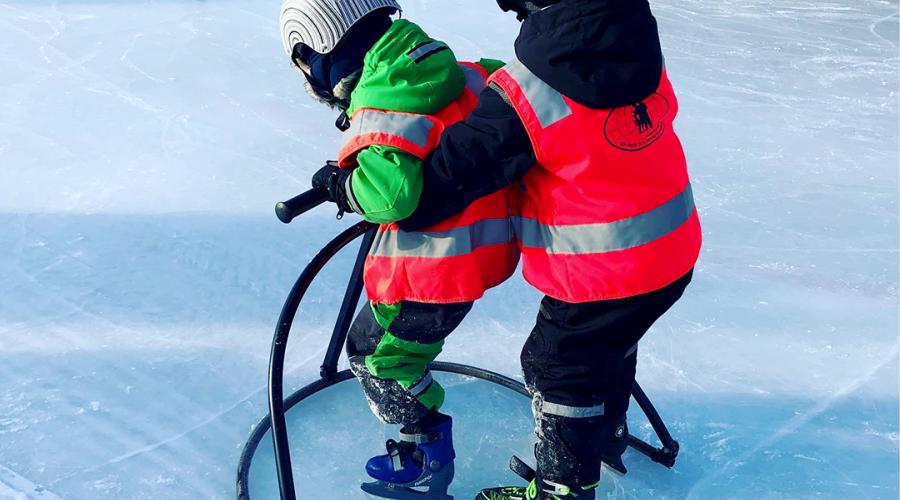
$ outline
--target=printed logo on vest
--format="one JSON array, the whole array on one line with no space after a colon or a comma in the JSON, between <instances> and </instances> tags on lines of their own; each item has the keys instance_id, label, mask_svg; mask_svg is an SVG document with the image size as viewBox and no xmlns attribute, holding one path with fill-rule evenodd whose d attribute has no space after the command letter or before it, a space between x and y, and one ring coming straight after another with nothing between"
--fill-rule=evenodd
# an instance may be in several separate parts
<instances>
[{"instance_id":1,"label":"printed logo on vest","mask_svg":"<svg viewBox=\"0 0 900 500\"><path fill-rule=\"evenodd\" d=\"M670 107L668 102L662 94L655 93L646 99L633 105L616 108L610 111L604 126L604 133L607 140L612 146L625 151L638 151L646 148L658 140L665 132L667 123L665 119L668 115Z\"/></svg>"}]
</instances>

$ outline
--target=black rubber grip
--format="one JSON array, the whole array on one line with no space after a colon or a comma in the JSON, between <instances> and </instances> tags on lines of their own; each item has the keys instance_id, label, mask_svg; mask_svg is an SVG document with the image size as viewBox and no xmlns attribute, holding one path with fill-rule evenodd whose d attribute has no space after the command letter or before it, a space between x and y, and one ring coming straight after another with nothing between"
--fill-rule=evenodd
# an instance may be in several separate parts
<instances>
[{"instance_id":1,"label":"black rubber grip","mask_svg":"<svg viewBox=\"0 0 900 500\"><path fill-rule=\"evenodd\" d=\"M305 192L287 201L277 203L275 209L278 219L285 224L292 222L295 218L312 209L324 203L328 200L328 193L326 189L322 188L316 188Z\"/></svg>"}]
</instances>

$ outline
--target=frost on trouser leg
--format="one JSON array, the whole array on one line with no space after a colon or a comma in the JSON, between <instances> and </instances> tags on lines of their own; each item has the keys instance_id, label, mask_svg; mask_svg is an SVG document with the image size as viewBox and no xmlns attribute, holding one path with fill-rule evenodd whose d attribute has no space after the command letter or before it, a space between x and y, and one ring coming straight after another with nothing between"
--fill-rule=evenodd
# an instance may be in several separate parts
<instances>
[{"instance_id":1,"label":"frost on trouser leg","mask_svg":"<svg viewBox=\"0 0 900 500\"><path fill-rule=\"evenodd\" d=\"M429 409L395 380L378 378L372 375L365 363L365 357L359 356L350 359L351 370L362 385L366 399L373 413L383 422L387 424L393 424L414 425L428 414Z\"/></svg>"},{"instance_id":2,"label":"frost on trouser leg","mask_svg":"<svg viewBox=\"0 0 900 500\"><path fill-rule=\"evenodd\" d=\"M554 414L549 408L552 403L545 402L539 392L533 392L533 408L536 424L536 434L538 441L535 447L535 457L543 479L571 486L579 486L595 484L600 480L603 427L603 415L571 418Z\"/></svg>"},{"instance_id":3,"label":"frost on trouser leg","mask_svg":"<svg viewBox=\"0 0 900 500\"><path fill-rule=\"evenodd\" d=\"M432 410L439 410L444 400L444 390L432 377L428 366L440 353L445 339L459 324L471 308L472 303L452 304L429 304L403 302L398 304L372 304L360 311L348 334L347 351L352 370L362 385L367 399L374 413L385 423L394 424L414 425Z\"/></svg>"}]
</instances>

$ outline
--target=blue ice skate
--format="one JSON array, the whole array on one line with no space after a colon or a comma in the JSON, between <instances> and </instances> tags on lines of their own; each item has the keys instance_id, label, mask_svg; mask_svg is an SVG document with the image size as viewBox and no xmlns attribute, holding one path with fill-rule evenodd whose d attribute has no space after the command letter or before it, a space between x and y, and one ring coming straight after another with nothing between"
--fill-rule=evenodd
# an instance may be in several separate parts
<instances>
[{"instance_id":1,"label":"blue ice skate","mask_svg":"<svg viewBox=\"0 0 900 500\"><path fill-rule=\"evenodd\" d=\"M431 422L418 428L403 428L400 432L400 441L389 440L386 445L387 454L376 456L369 460L366 466L367 473L378 481L362 484L362 490L377 497L404 500L453 500L447 492L454 475L454 464L455 454L452 442L452 419L445 415L440 415Z\"/></svg>"}]
</instances>

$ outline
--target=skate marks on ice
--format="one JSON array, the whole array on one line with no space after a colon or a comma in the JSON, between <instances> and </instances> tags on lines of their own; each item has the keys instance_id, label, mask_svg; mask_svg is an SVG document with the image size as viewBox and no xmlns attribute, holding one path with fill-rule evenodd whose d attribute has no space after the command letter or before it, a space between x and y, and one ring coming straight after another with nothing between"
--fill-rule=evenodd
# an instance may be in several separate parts
<instances>
[{"instance_id":1,"label":"skate marks on ice","mask_svg":"<svg viewBox=\"0 0 900 500\"><path fill-rule=\"evenodd\" d=\"M630 473L622 478L605 469L597 498L804 498L808 497L896 499L898 477L893 460L899 439L892 422L898 415L894 402L859 399L850 392L821 408L808 399L761 395L708 395L663 392L652 396L683 449L675 468L670 471L629 449L623 457ZM331 498L367 498L358 489L358 483L367 479L362 466L370 456L382 450L384 440L395 436L396 426L384 426L371 414L357 385L351 380L308 399L287 414L298 493L313 491ZM436 374L448 387L448 412L454 414L458 472L450 493L463 500L482 487L519 482L505 468L510 454L531 457L533 423L528 399L481 382L440 373ZM249 473L252 498L277 498L277 485L269 437L264 438ZM630 413L633 433L651 442L656 438L649 424L634 407ZM498 414L509 416L508 421L498 422ZM760 443L776 435L778 440ZM896 363L881 369L896 369Z\"/></svg>"},{"instance_id":2,"label":"skate marks on ice","mask_svg":"<svg viewBox=\"0 0 900 500\"><path fill-rule=\"evenodd\" d=\"M674 470L665 470L629 449L623 457L630 473L623 477L608 473L603 475L597 498L664 498L669 499L750 498L858 498L891 500L898 497L898 476L896 466L896 448L900 444L893 421L899 416L895 402L870 400L852 397L836 402L818 414L806 416L797 431L780 435L777 441L761 447L760 442L781 431L779 422L791 423L816 403L802 399L744 395L707 398L699 394L656 394L652 395L674 436L681 443L681 452ZM652 441L653 433L649 425L632 412L632 433Z\"/></svg>"},{"instance_id":3,"label":"skate marks on ice","mask_svg":"<svg viewBox=\"0 0 900 500\"><path fill-rule=\"evenodd\" d=\"M61 498L50 491L40 486L35 484L11 470L1 465L0 466L0 499L7 500L61 500Z\"/></svg>"},{"instance_id":4,"label":"skate marks on ice","mask_svg":"<svg viewBox=\"0 0 900 500\"><path fill-rule=\"evenodd\" d=\"M123 216L1 215L0 246L13 250L0 259L0 294L0 451L4 465L67 498L223 498L232 493L234 466L250 426L265 414L265 372L273 319L299 270L315 248L281 232L284 227L266 219L208 216ZM344 284L336 284L354 256L349 251L324 271L329 279L314 286L318 297L305 306L303 323L295 329L287 365L289 383L315 376L334 313L322 305L343 292Z\"/></svg>"},{"instance_id":5,"label":"skate marks on ice","mask_svg":"<svg viewBox=\"0 0 900 500\"><path fill-rule=\"evenodd\" d=\"M848 381L840 389L816 402L798 400L786 402L783 407L793 411L773 418L760 418L758 422L745 422L757 435L748 435L745 443L734 442L729 433L742 430L728 426L708 437L723 439L712 448L717 466L704 472L700 480L688 491L691 497L704 498L722 490L724 484L739 491L777 491L779 495L792 495L836 497L895 498L900 494L900 476L896 467L897 449L900 444L896 423L900 417L896 403L889 398L868 399L864 395L865 387L899 372L898 350L896 345L857 379ZM741 479L752 478L755 484L742 485Z\"/></svg>"},{"instance_id":6,"label":"skate marks on ice","mask_svg":"<svg viewBox=\"0 0 900 500\"><path fill-rule=\"evenodd\" d=\"M357 381L350 380L316 395L296 406L287 414L295 478L300 499L314 491L317 497L338 499L369 498L359 488L360 483L372 480L365 474L364 465L371 456L383 453L386 439L397 437L398 426L385 426L371 413ZM454 439L457 458L455 462L456 476L449 493L461 500L472 498L483 486L515 483L516 479L506 468L511 455L530 456L533 426L528 399L507 389L486 382L436 371L435 376L447 389L446 411L454 416ZM277 486L270 436L263 439L252 465L249 479L251 498L265 499L277 497Z\"/></svg>"},{"instance_id":7,"label":"skate marks on ice","mask_svg":"<svg viewBox=\"0 0 900 500\"><path fill-rule=\"evenodd\" d=\"M818 2L721 1L655 2L672 79L681 96L681 114L676 125L684 140L707 236L707 250L718 251L719 246L773 248L772 256L795 260L779 248L833 251L855 248L897 249L897 162L898 22L896 1Z\"/></svg>"},{"instance_id":8,"label":"skate marks on ice","mask_svg":"<svg viewBox=\"0 0 900 500\"><path fill-rule=\"evenodd\" d=\"M0 272L0 455L3 466L52 491L64 498L230 498L235 464L250 427L267 411L262 385L273 321L299 269L340 226L325 209L286 229L271 218L271 201L307 187L307 178L340 144L331 112L310 102L283 57L271 2L74 2L0 1L0 62L13 71L0 72L0 212ZM640 379L684 449L676 469L668 472L629 452L627 478L606 474L600 497L629 498L810 497L897 498L896 361L873 373L897 344L897 1L654 1L673 82L681 97L680 133L685 143L706 231L706 247L694 286L642 345ZM485 298L449 342L446 359L481 364L486 358L500 373L518 374L517 352L533 323L539 297L518 278ZM492 4L458 0L420 0L406 4L408 16L446 34L471 57L509 54L516 23ZM289 388L315 379L329 312L342 294L348 256L318 282L301 316L309 320L291 339ZM478 440L459 446L475 457L502 448L486 460L486 485L516 480L504 472L509 448L528 457L531 426L526 404L521 429L473 431L469 410L459 407L460 433ZM360 394L351 393L359 411L346 420L364 432L339 434L339 444L357 455L335 455L334 479L356 491L365 459L391 435L369 414ZM161 211L193 214L136 217ZM270 462L257 473L275 476ZM223 214L260 214L257 219Z\"/></svg>"},{"instance_id":9,"label":"skate marks on ice","mask_svg":"<svg viewBox=\"0 0 900 500\"><path fill-rule=\"evenodd\" d=\"M872 23L869 28L871 33L875 36L881 39L886 43L896 47L898 46L898 39L900 39L900 29L897 27L900 26L900 15L895 14L891 14L880 19Z\"/></svg>"},{"instance_id":10,"label":"skate marks on ice","mask_svg":"<svg viewBox=\"0 0 900 500\"><path fill-rule=\"evenodd\" d=\"M267 17L264 1L248 6L243 3L162 2L150 8L137 2L13 2L0 3L0 62L14 70L0 74L0 147L6 164L18 166L3 172L4 182L0 183L0 212L145 212L192 211L269 214L272 200L308 188L308 178L322 158L331 157L340 145L340 134L330 126L335 116L327 109L309 102L295 73L287 70L277 33L277 15Z\"/></svg>"}]
</instances>

